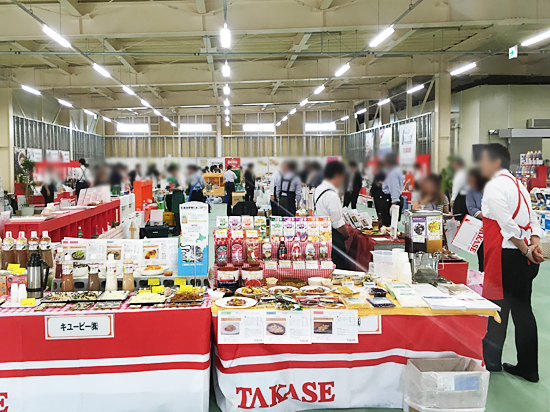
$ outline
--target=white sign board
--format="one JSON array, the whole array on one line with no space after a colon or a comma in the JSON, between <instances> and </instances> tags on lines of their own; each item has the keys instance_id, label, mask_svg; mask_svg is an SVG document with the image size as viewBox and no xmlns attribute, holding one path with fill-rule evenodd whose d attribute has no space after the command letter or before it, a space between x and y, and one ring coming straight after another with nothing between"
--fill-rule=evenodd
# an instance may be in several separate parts
<instances>
[{"instance_id":1,"label":"white sign board","mask_svg":"<svg viewBox=\"0 0 550 412\"><path fill-rule=\"evenodd\" d=\"M416 161L416 123L415 121L403 124L400 124L398 128L399 140L399 148L400 164L403 166L412 166Z\"/></svg>"},{"instance_id":2,"label":"white sign board","mask_svg":"<svg viewBox=\"0 0 550 412\"><path fill-rule=\"evenodd\" d=\"M114 314L99 314L97 315L75 315L45 316L45 340L62 339L76 339L99 338L114 338Z\"/></svg>"},{"instance_id":3,"label":"white sign board","mask_svg":"<svg viewBox=\"0 0 550 412\"><path fill-rule=\"evenodd\" d=\"M379 156L383 156L389 153L391 153L392 149L392 128L390 127L386 127L388 128L383 128L379 129Z\"/></svg>"}]
</instances>

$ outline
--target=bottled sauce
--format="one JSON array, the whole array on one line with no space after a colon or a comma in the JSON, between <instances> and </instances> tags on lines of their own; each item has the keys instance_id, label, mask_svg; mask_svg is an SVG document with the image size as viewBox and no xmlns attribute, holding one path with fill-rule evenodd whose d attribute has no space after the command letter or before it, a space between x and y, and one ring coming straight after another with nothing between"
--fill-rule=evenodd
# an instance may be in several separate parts
<instances>
[{"instance_id":1,"label":"bottled sauce","mask_svg":"<svg viewBox=\"0 0 550 412\"><path fill-rule=\"evenodd\" d=\"M116 271L116 262L113 254L109 254L108 259L106 265L106 276L105 291L115 291L118 289Z\"/></svg>"},{"instance_id":2,"label":"bottled sauce","mask_svg":"<svg viewBox=\"0 0 550 412\"><path fill-rule=\"evenodd\" d=\"M80 225L78 228L77 234L77 238L81 238L85 237L83 235L83 231Z\"/></svg>"},{"instance_id":3,"label":"bottled sauce","mask_svg":"<svg viewBox=\"0 0 550 412\"><path fill-rule=\"evenodd\" d=\"M88 286L87 291L100 291L99 268L99 264L97 261L97 254L90 254L90 260L88 264L89 271L88 272Z\"/></svg>"},{"instance_id":4,"label":"bottled sauce","mask_svg":"<svg viewBox=\"0 0 550 412\"><path fill-rule=\"evenodd\" d=\"M29 239L28 240L28 255L29 259L32 253L36 253L39 252L39 243L40 239L39 239L36 231L31 231L31 235Z\"/></svg>"},{"instance_id":5,"label":"bottled sauce","mask_svg":"<svg viewBox=\"0 0 550 412\"><path fill-rule=\"evenodd\" d=\"M124 258L123 265L123 274L122 289L125 291L133 292L135 288L133 271L134 273L134 263L132 260L130 255L126 254Z\"/></svg>"},{"instance_id":6,"label":"bottled sauce","mask_svg":"<svg viewBox=\"0 0 550 412\"><path fill-rule=\"evenodd\" d=\"M61 292L74 292L73 271L73 263L70 255L66 255L62 264L62 273Z\"/></svg>"},{"instance_id":7,"label":"bottled sauce","mask_svg":"<svg viewBox=\"0 0 550 412\"><path fill-rule=\"evenodd\" d=\"M59 247L57 250L55 257L55 265L56 263L55 270L55 279L62 279L62 266L64 258L63 248Z\"/></svg>"},{"instance_id":8,"label":"bottled sauce","mask_svg":"<svg viewBox=\"0 0 550 412\"><path fill-rule=\"evenodd\" d=\"M279 247L277 252L277 256L278 260L288 260L288 255L287 246L286 248L284 237L281 236L280 238L280 242Z\"/></svg>"},{"instance_id":9,"label":"bottled sauce","mask_svg":"<svg viewBox=\"0 0 550 412\"><path fill-rule=\"evenodd\" d=\"M260 247L258 242L258 238L250 238L252 239L247 239L246 246L247 259L247 263L251 265L255 265L259 264L260 254Z\"/></svg>"},{"instance_id":10,"label":"bottled sauce","mask_svg":"<svg viewBox=\"0 0 550 412\"><path fill-rule=\"evenodd\" d=\"M9 264L13 264L16 263L16 259L15 240L12 236L12 231L7 231L2 243L2 265L4 270L6 270Z\"/></svg>"},{"instance_id":11,"label":"bottled sauce","mask_svg":"<svg viewBox=\"0 0 550 412\"><path fill-rule=\"evenodd\" d=\"M48 234L48 231L43 231L42 236L39 242L40 253L42 260L44 260L49 267L49 268L53 268L53 257L52 253L51 246L52 241Z\"/></svg>"},{"instance_id":12,"label":"bottled sauce","mask_svg":"<svg viewBox=\"0 0 550 412\"><path fill-rule=\"evenodd\" d=\"M27 268L27 248L28 250L27 240L23 231L20 231L17 239L16 240L16 261L15 263L19 264L21 268Z\"/></svg>"},{"instance_id":13,"label":"bottled sauce","mask_svg":"<svg viewBox=\"0 0 550 412\"><path fill-rule=\"evenodd\" d=\"M242 230L233 230L231 236L232 236L231 245L231 262L233 266L242 266L244 262L244 253L243 234Z\"/></svg>"},{"instance_id":14,"label":"bottled sauce","mask_svg":"<svg viewBox=\"0 0 550 412\"><path fill-rule=\"evenodd\" d=\"M302 252L299 240L299 237L295 237L294 242L292 246L291 252L292 260L294 261L298 261L302 260Z\"/></svg>"},{"instance_id":15,"label":"bottled sauce","mask_svg":"<svg viewBox=\"0 0 550 412\"><path fill-rule=\"evenodd\" d=\"M272 250L271 241L270 243L269 239L266 239L263 244L262 247L262 257L264 261L268 261L271 260L272 256Z\"/></svg>"},{"instance_id":16,"label":"bottled sauce","mask_svg":"<svg viewBox=\"0 0 550 412\"><path fill-rule=\"evenodd\" d=\"M308 242L305 249L305 257L306 261L311 261L315 260L315 249L311 237L308 237Z\"/></svg>"},{"instance_id":17,"label":"bottled sauce","mask_svg":"<svg viewBox=\"0 0 550 412\"><path fill-rule=\"evenodd\" d=\"M327 243L326 241L322 241L320 246L319 253L319 257L321 261L328 260L328 248Z\"/></svg>"}]
</instances>

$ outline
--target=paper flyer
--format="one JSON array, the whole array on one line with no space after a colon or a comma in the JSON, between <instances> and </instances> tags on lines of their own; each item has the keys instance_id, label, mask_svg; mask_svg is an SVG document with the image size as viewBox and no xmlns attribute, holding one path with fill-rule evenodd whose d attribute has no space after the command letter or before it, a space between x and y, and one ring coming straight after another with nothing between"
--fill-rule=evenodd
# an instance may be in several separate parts
<instances>
[{"instance_id":1,"label":"paper flyer","mask_svg":"<svg viewBox=\"0 0 550 412\"><path fill-rule=\"evenodd\" d=\"M311 315L310 311L276 311L270 310L266 311L265 324L265 334L264 343L269 344L309 344L312 342L311 337Z\"/></svg>"},{"instance_id":2,"label":"paper flyer","mask_svg":"<svg viewBox=\"0 0 550 412\"><path fill-rule=\"evenodd\" d=\"M347 309L312 309L312 321L311 330L313 343L323 343L327 342L336 343L358 343L358 311Z\"/></svg>"},{"instance_id":3,"label":"paper flyer","mask_svg":"<svg viewBox=\"0 0 550 412\"><path fill-rule=\"evenodd\" d=\"M265 310L244 310L223 310L218 313L218 344L243 344L264 343L264 327L266 315Z\"/></svg>"}]
</instances>

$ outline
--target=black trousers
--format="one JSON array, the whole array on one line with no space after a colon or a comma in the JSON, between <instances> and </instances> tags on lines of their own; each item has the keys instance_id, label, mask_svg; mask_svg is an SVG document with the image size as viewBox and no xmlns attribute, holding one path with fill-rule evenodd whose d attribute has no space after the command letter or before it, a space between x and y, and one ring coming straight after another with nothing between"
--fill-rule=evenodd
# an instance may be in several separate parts
<instances>
[{"instance_id":1,"label":"black trousers","mask_svg":"<svg viewBox=\"0 0 550 412\"><path fill-rule=\"evenodd\" d=\"M357 202L359 194L357 193L358 194L351 192L346 192L344 196L343 204L344 208L351 204L351 209L356 209L357 207Z\"/></svg>"},{"instance_id":2,"label":"black trousers","mask_svg":"<svg viewBox=\"0 0 550 412\"><path fill-rule=\"evenodd\" d=\"M190 196L189 199L189 201L194 201L203 202L205 201L203 193L198 191L193 191Z\"/></svg>"},{"instance_id":3,"label":"black trousers","mask_svg":"<svg viewBox=\"0 0 550 412\"><path fill-rule=\"evenodd\" d=\"M76 187L76 194L77 200L79 196L82 189L88 188L89 186L88 182L84 181L80 182L77 182Z\"/></svg>"},{"instance_id":4,"label":"black trousers","mask_svg":"<svg viewBox=\"0 0 550 412\"><path fill-rule=\"evenodd\" d=\"M500 313L501 323L497 323L493 318L489 318L487 334L483 340L483 347L484 359L488 369L500 370L502 362L502 351L505 340L509 315L511 313L515 328L515 340L517 355L517 364L519 369L526 373L538 373L538 335L536 322L531 305L532 283L539 270L539 265L531 263L516 249L502 249L502 275L504 299L493 301L502 308Z\"/></svg>"},{"instance_id":5,"label":"black trousers","mask_svg":"<svg viewBox=\"0 0 550 412\"><path fill-rule=\"evenodd\" d=\"M55 186L52 184L47 186L50 193L49 197L47 194L46 188L44 185L41 189L41 193L44 198L46 207L48 203L53 203L54 201L54 196Z\"/></svg>"},{"instance_id":6,"label":"black trousers","mask_svg":"<svg viewBox=\"0 0 550 412\"><path fill-rule=\"evenodd\" d=\"M462 221L468 212L467 210L466 201L466 195L462 195L458 194L456 198L453 205L453 214L457 214L460 215L455 218L461 222L463 222Z\"/></svg>"},{"instance_id":7,"label":"black trousers","mask_svg":"<svg viewBox=\"0 0 550 412\"><path fill-rule=\"evenodd\" d=\"M392 205L391 196L390 194L385 194L385 193L380 196L379 204L381 219L380 221L383 226L389 227L391 224L391 217L390 210ZM399 205L400 209L399 216L400 221L401 214L403 207L403 200L401 195Z\"/></svg>"},{"instance_id":8,"label":"black trousers","mask_svg":"<svg viewBox=\"0 0 550 412\"><path fill-rule=\"evenodd\" d=\"M225 189L227 196L227 215L230 216L232 215L232 194L235 190L235 183L233 182L226 182L225 185Z\"/></svg>"},{"instance_id":9,"label":"black trousers","mask_svg":"<svg viewBox=\"0 0 550 412\"><path fill-rule=\"evenodd\" d=\"M249 201L253 202L254 200L254 187L252 186L247 186L246 189L245 198L244 196L244 201Z\"/></svg>"},{"instance_id":10,"label":"black trousers","mask_svg":"<svg viewBox=\"0 0 550 412\"><path fill-rule=\"evenodd\" d=\"M345 270L349 270L349 262L350 258L348 257L345 244L345 240L342 234L336 230L332 228L332 248L331 259L334 263L337 269Z\"/></svg>"},{"instance_id":11,"label":"black trousers","mask_svg":"<svg viewBox=\"0 0 550 412\"><path fill-rule=\"evenodd\" d=\"M477 253L478 261L478 271L483 272L484 272L484 257L483 242L478 249Z\"/></svg>"}]
</instances>

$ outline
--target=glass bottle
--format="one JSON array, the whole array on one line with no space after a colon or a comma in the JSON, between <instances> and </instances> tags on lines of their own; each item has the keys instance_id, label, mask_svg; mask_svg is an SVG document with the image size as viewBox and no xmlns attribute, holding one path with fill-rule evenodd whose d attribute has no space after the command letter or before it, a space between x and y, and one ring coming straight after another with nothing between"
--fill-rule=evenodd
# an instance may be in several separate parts
<instances>
[{"instance_id":1,"label":"glass bottle","mask_svg":"<svg viewBox=\"0 0 550 412\"><path fill-rule=\"evenodd\" d=\"M16 263L19 264L21 268L26 268L27 266L28 257L27 253L28 246L24 231L20 231L17 239L16 240Z\"/></svg>"},{"instance_id":2,"label":"glass bottle","mask_svg":"<svg viewBox=\"0 0 550 412\"><path fill-rule=\"evenodd\" d=\"M53 268L53 259L51 247L52 241L48 234L48 231L43 231L42 236L39 242L39 246L42 260L44 260L49 267L49 268Z\"/></svg>"},{"instance_id":3,"label":"glass bottle","mask_svg":"<svg viewBox=\"0 0 550 412\"><path fill-rule=\"evenodd\" d=\"M55 270L55 279L62 279L62 266L64 258L63 248L59 247L57 250L55 257L55 265L56 263Z\"/></svg>"},{"instance_id":4,"label":"glass bottle","mask_svg":"<svg viewBox=\"0 0 550 412\"><path fill-rule=\"evenodd\" d=\"M308 261L314 261L315 259L315 249L311 237L308 237L308 242L305 249L305 259Z\"/></svg>"},{"instance_id":5,"label":"glass bottle","mask_svg":"<svg viewBox=\"0 0 550 412\"><path fill-rule=\"evenodd\" d=\"M73 263L71 259L71 255L66 254L62 266L62 273L61 292L74 292L73 271Z\"/></svg>"},{"instance_id":6,"label":"glass bottle","mask_svg":"<svg viewBox=\"0 0 550 412\"><path fill-rule=\"evenodd\" d=\"M7 231L2 243L2 265L4 270L6 270L9 264L14 264L16 262L15 240L12 236L12 231Z\"/></svg>"},{"instance_id":7,"label":"glass bottle","mask_svg":"<svg viewBox=\"0 0 550 412\"><path fill-rule=\"evenodd\" d=\"M322 240L319 251L319 256L321 261L328 260L328 249L327 242Z\"/></svg>"},{"instance_id":8,"label":"glass bottle","mask_svg":"<svg viewBox=\"0 0 550 412\"><path fill-rule=\"evenodd\" d=\"M106 265L106 276L105 291L116 291L118 288L116 272L116 262L113 254L109 254L108 259Z\"/></svg>"},{"instance_id":9,"label":"glass bottle","mask_svg":"<svg viewBox=\"0 0 550 412\"><path fill-rule=\"evenodd\" d=\"M281 236L280 238L280 242L277 254L278 260L288 260L288 255L287 246L286 248L284 237Z\"/></svg>"},{"instance_id":10,"label":"glass bottle","mask_svg":"<svg viewBox=\"0 0 550 412\"><path fill-rule=\"evenodd\" d=\"M80 225L78 228L77 234L77 238L81 238L85 237L83 235L83 231Z\"/></svg>"},{"instance_id":11,"label":"glass bottle","mask_svg":"<svg viewBox=\"0 0 550 412\"><path fill-rule=\"evenodd\" d=\"M122 289L125 291L134 292L135 288L133 270L134 272L134 263L131 258L132 255L126 254L124 258L123 265L123 272Z\"/></svg>"},{"instance_id":12,"label":"glass bottle","mask_svg":"<svg viewBox=\"0 0 550 412\"><path fill-rule=\"evenodd\" d=\"M88 286L87 291L100 291L99 268L99 264L97 261L97 254L90 254L90 260L88 264L89 271L88 272Z\"/></svg>"}]
</instances>

